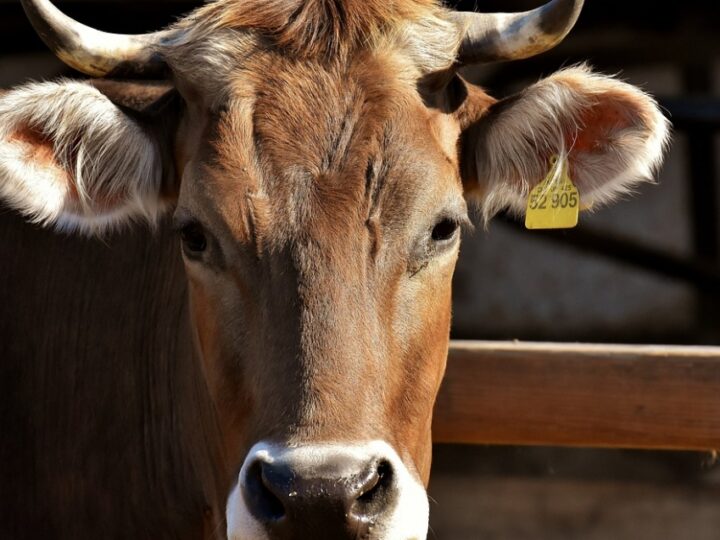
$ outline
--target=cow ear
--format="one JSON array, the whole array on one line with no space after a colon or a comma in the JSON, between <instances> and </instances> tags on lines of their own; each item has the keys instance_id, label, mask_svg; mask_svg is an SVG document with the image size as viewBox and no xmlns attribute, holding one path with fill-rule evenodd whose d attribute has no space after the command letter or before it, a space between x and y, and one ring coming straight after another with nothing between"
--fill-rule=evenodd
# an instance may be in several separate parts
<instances>
[{"instance_id":1,"label":"cow ear","mask_svg":"<svg viewBox=\"0 0 720 540\"><path fill-rule=\"evenodd\" d=\"M594 205L607 202L631 190L640 182L650 180L661 161L669 136L669 125L653 99L638 89L611 77L594 74L585 65L564 70L533 85L520 94L495 103L463 130L462 145L462 170L467 192L481 202L486 221L500 210L509 209L519 215L525 211L528 194L549 172L551 158L556 155L567 159L571 178L578 188L584 205Z\"/></svg>"},{"instance_id":2,"label":"cow ear","mask_svg":"<svg viewBox=\"0 0 720 540\"><path fill-rule=\"evenodd\" d=\"M63 230L98 234L131 221L144 218L153 223L173 199L172 143L174 132L172 90L167 87L140 86L130 83L65 81L31 84L0 95L0 200L36 222Z\"/></svg>"}]
</instances>

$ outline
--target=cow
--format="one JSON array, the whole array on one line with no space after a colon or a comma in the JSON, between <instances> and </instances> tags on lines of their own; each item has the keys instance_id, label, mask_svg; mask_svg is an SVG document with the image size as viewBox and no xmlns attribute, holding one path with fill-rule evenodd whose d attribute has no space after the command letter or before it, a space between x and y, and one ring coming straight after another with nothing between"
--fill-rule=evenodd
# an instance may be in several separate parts
<instances>
[{"instance_id":1,"label":"cow","mask_svg":"<svg viewBox=\"0 0 720 540\"><path fill-rule=\"evenodd\" d=\"M63 62L94 79L31 83L0 94L0 200L20 216L55 233L21 227L22 246L42 245L31 273L11 264L16 281L3 287L10 299L17 284L33 279L43 312L20 310L3 320L12 396L35 403L27 416L82 398L65 417L90 421L48 427L57 436L45 439L19 414L9 417L35 446L30 458L18 457L28 449L5 445L6 459L48 481L15 507L25 516L18 538L41 522L52 537L224 537L236 540L351 538L403 540L426 538L429 507L425 489L430 475L432 407L445 370L451 314L451 280L470 203L477 205L485 222L501 210L523 214L530 191L548 175L551 159L564 163L586 206L599 207L652 177L662 158L670 127L653 99L641 90L582 65L564 69L505 99L497 100L459 76L461 66L526 58L555 47L575 25L583 0L555 0L528 12L507 14L457 13L431 0L219 0L204 5L162 31L141 35L107 34L74 21L46 0L21 0L37 33ZM42 270L48 259L71 257L62 270L77 278L67 303L49 302L43 284L57 279L57 269ZM97 472L87 441L104 439L108 429L107 459L115 462ZM119 423L102 413L104 399L125 399ZM17 331L44 320L43 347ZM79 453L71 469L49 458L58 448ZM115 261L93 255L107 241L120 238ZM121 283L136 269L134 294L99 289ZM110 297L105 319L83 318ZM127 230L128 223L147 222L152 235ZM139 322L142 335L114 332ZM72 373L55 389L53 372ZM139 296L147 311L127 311ZM117 350L134 350L137 356L116 357ZM115 446L125 436L132 443L124 450ZM79 370L99 370L88 380ZM115 496L113 482L128 487ZM87 380L104 383L89 392ZM44 510L28 514L28 503ZM98 266L109 274L94 278Z\"/></svg>"}]
</instances>

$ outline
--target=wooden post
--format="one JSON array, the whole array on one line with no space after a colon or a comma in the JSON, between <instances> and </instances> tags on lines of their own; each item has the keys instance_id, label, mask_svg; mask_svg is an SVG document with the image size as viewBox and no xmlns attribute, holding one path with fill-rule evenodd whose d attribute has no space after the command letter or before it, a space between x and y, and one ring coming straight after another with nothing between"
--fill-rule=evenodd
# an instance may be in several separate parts
<instances>
[{"instance_id":1,"label":"wooden post","mask_svg":"<svg viewBox=\"0 0 720 540\"><path fill-rule=\"evenodd\" d=\"M700 450L720 449L720 348L698 347L636 346L501 342L452 342L446 377L437 402L434 420L434 441L441 443L493 444Z\"/></svg>"}]
</instances>

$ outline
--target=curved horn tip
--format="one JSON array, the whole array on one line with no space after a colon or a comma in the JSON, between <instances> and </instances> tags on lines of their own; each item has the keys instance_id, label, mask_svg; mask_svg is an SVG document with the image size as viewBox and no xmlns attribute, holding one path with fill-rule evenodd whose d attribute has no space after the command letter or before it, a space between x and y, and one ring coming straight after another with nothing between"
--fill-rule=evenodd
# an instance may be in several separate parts
<instances>
[{"instance_id":1,"label":"curved horn tip","mask_svg":"<svg viewBox=\"0 0 720 540\"><path fill-rule=\"evenodd\" d=\"M560 39L564 37L571 31L578 19L584 4L584 0L555 0L539 8L543 11L540 16L539 24L540 28L545 34L550 35L561 36Z\"/></svg>"},{"instance_id":2,"label":"curved horn tip","mask_svg":"<svg viewBox=\"0 0 720 540\"><path fill-rule=\"evenodd\" d=\"M528 58L549 50L563 40L576 23L584 4L584 0L553 0L547 4L526 12L506 14L502 13L489 14L479 13L454 13L454 19L465 33L458 55L458 64L467 64Z\"/></svg>"},{"instance_id":3,"label":"curved horn tip","mask_svg":"<svg viewBox=\"0 0 720 540\"><path fill-rule=\"evenodd\" d=\"M119 75L153 77L164 74L165 64L154 53L154 46L167 36L168 32L164 31L141 35L128 35L103 32L85 25L64 14L48 0L21 0L26 15L39 36L48 47L67 65L89 76L99 77L110 75Z\"/></svg>"}]
</instances>

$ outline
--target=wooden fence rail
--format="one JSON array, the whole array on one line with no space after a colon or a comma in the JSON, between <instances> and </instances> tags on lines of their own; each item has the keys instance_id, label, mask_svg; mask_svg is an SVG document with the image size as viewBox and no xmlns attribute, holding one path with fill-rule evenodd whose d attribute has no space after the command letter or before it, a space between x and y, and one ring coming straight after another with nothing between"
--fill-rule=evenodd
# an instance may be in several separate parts
<instances>
[{"instance_id":1,"label":"wooden fence rail","mask_svg":"<svg viewBox=\"0 0 720 540\"><path fill-rule=\"evenodd\" d=\"M579 446L655 449L712 450L720 449L720 348L699 347L634 346L501 342L455 342L451 343L447 374L437 402L433 426L435 443L448 443Z\"/></svg>"}]
</instances>

